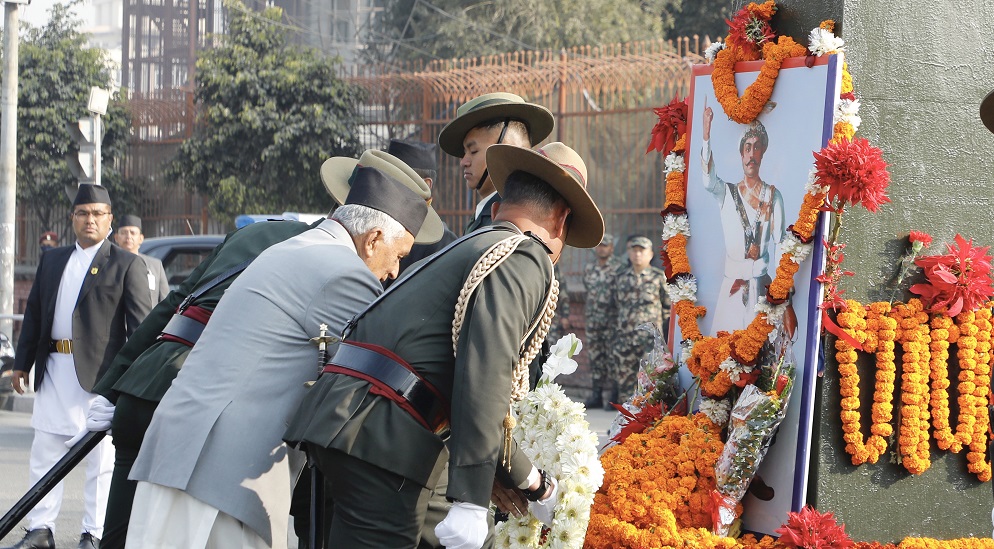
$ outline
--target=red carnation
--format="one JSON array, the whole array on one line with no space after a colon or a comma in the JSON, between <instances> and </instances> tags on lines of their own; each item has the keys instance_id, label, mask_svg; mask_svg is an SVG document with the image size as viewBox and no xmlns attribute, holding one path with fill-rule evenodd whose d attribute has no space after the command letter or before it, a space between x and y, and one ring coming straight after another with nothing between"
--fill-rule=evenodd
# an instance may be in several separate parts
<instances>
[{"instance_id":1,"label":"red carnation","mask_svg":"<svg viewBox=\"0 0 994 549\"><path fill-rule=\"evenodd\" d=\"M845 532L844 525L839 525L831 512L821 513L809 506L805 506L799 513L790 512L786 523L774 531L781 536L778 541L787 547L802 549L844 549L853 547L853 543Z\"/></svg>"},{"instance_id":2,"label":"red carnation","mask_svg":"<svg viewBox=\"0 0 994 549\"><path fill-rule=\"evenodd\" d=\"M670 104L664 107L652 109L659 119L653 128L651 138L646 153L655 150L660 152L665 156L671 152L680 136L686 132L688 108L686 101L674 97Z\"/></svg>"},{"instance_id":3,"label":"red carnation","mask_svg":"<svg viewBox=\"0 0 994 549\"><path fill-rule=\"evenodd\" d=\"M915 264L923 268L928 282L911 286L910 291L921 296L925 305L932 312L940 313L944 312L953 317L963 311L977 310L994 294L994 282L991 278L991 256L987 254L989 247L973 247L972 242L957 234L955 238L956 245L947 245L949 253L944 255L924 256L915 261Z\"/></svg>"},{"instance_id":4,"label":"red carnation","mask_svg":"<svg viewBox=\"0 0 994 549\"><path fill-rule=\"evenodd\" d=\"M881 204L889 202L886 192L890 177L880 149L869 144L868 140L860 137L851 141L843 140L838 143L830 144L814 155L818 182L829 187L828 198L833 203L838 199L838 209L847 204L859 203L871 212L876 212Z\"/></svg>"},{"instance_id":5,"label":"red carnation","mask_svg":"<svg viewBox=\"0 0 994 549\"><path fill-rule=\"evenodd\" d=\"M921 245L921 247L929 247L932 241L932 237L928 233L921 231L917 231L911 230L909 236L909 240L913 245L917 243Z\"/></svg>"}]
</instances>

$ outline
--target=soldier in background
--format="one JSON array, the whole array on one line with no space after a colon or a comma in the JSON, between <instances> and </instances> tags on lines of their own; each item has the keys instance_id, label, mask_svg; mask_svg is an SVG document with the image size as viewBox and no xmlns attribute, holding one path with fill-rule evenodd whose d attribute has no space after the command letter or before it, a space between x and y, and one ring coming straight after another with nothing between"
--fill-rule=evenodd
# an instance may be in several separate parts
<instances>
[{"instance_id":1,"label":"soldier in background","mask_svg":"<svg viewBox=\"0 0 994 549\"><path fill-rule=\"evenodd\" d=\"M117 245L132 253L140 256L147 267L147 276L149 288L152 296L153 303L157 303L165 299L170 290L168 279L162 263L159 259L139 253L140 246L144 241L145 237L142 231L142 219L135 215L122 215L119 221L118 228L114 233L114 240Z\"/></svg>"},{"instance_id":2,"label":"soldier in background","mask_svg":"<svg viewBox=\"0 0 994 549\"><path fill-rule=\"evenodd\" d=\"M606 233L601 242L592 250L596 259L586 265L583 276L583 281L586 292L585 315L586 343L592 374L592 396L585 404L589 408L603 407L607 410L613 409L610 405L611 393L605 398L602 393L604 388L614 384L604 384L608 378L608 368L612 361L611 350L615 320L609 315L609 307L612 280L616 273L624 265L614 255L614 237Z\"/></svg>"},{"instance_id":3,"label":"soldier in background","mask_svg":"<svg viewBox=\"0 0 994 549\"><path fill-rule=\"evenodd\" d=\"M665 291L666 276L663 270L650 265L654 249L650 239L644 236L633 236L628 239L627 246L630 265L618 270L611 283L610 312L616 315L611 372L603 386L604 396L610 393L611 401L623 400L634 390L640 360L653 344L650 334L636 329L644 323L654 323L664 335L668 331L669 313L669 301Z\"/></svg>"},{"instance_id":4,"label":"soldier in background","mask_svg":"<svg viewBox=\"0 0 994 549\"><path fill-rule=\"evenodd\" d=\"M45 231L40 235L39 244L40 252L43 253L59 246L59 239L57 234L52 231Z\"/></svg>"}]
</instances>

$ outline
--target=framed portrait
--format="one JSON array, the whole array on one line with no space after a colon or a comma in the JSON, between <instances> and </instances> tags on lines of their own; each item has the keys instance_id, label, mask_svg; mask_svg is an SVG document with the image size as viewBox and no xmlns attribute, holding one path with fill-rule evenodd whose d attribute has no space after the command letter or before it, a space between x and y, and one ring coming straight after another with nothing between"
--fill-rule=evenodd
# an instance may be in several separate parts
<instances>
[{"instance_id":1,"label":"framed portrait","mask_svg":"<svg viewBox=\"0 0 994 549\"><path fill-rule=\"evenodd\" d=\"M750 125L730 121L717 101L711 81L712 65L693 66L689 109L687 163L687 205L692 234L687 250L698 284L698 304L707 307L707 316L700 320L704 335L745 328L756 314L755 301L765 294L782 254L779 243L797 217L814 159L813 154L827 144L833 133L833 118L841 84L841 55L817 57L813 66L806 66L804 57L788 59L783 65L765 110ZM823 236L826 218L815 235L813 254L799 267L790 306L797 321L791 337L796 367L794 388L786 415L744 500L743 529L770 534L785 521L788 511L798 511L804 506L808 479L815 382L818 370L821 287L815 279L824 262ZM735 81L740 93L756 80L763 61L737 63ZM678 332L670 341L682 340Z\"/></svg>"}]
</instances>

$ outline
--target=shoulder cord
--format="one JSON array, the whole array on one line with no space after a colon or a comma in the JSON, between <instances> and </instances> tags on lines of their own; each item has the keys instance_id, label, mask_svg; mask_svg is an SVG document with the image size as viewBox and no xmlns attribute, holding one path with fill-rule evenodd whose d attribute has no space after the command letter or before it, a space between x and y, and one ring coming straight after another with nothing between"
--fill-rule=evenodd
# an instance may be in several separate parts
<instances>
[{"instance_id":1,"label":"shoulder cord","mask_svg":"<svg viewBox=\"0 0 994 549\"><path fill-rule=\"evenodd\" d=\"M516 423L511 413L511 404L524 398L529 388L528 379L529 365L539 352L551 326L558 300L559 284L553 273L542 308L524 335L519 345L519 358L513 370L511 392L508 412L504 419L504 450L501 463L506 467L510 466L511 431ZM453 354L457 352L459 338L469 299L486 276L494 271L521 243L530 237L522 235L514 235L499 241L486 251L476 263L460 292L457 300L452 328L453 340ZM532 334L530 343L526 346L530 334Z\"/></svg>"}]
</instances>

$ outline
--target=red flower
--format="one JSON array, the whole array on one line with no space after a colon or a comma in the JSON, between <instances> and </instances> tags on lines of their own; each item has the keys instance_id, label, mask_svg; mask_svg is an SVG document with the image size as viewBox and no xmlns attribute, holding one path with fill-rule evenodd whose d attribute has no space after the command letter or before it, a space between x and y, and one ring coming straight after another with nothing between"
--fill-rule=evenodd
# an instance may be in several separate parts
<instances>
[{"instance_id":1,"label":"red flower","mask_svg":"<svg viewBox=\"0 0 994 549\"><path fill-rule=\"evenodd\" d=\"M890 177L880 149L871 145L865 138L857 138L852 141L844 140L838 143L830 144L814 155L819 184L829 186L828 199L833 202L836 198L840 201L839 205L859 203L871 212L876 212L880 205L890 201L886 195L886 191Z\"/></svg>"},{"instance_id":2,"label":"red flower","mask_svg":"<svg viewBox=\"0 0 994 549\"><path fill-rule=\"evenodd\" d=\"M932 237L928 233L920 231L915 231L910 231L909 239L912 244L916 243L920 243L924 247L929 247L932 241Z\"/></svg>"},{"instance_id":3,"label":"red flower","mask_svg":"<svg viewBox=\"0 0 994 549\"><path fill-rule=\"evenodd\" d=\"M913 285L910 291L921 296L925 305L932 312L945 312L950 316L955 316L965 310L975 310L981 306L994 294L994 282L991 278L991 256L987 254L989 247L973 247L972 240L968 241L958 234L955 236L956 245L947 245L949 253L945 255L925 256L916 260L915 264L923 268L929 282Z\"/></svg>"},{"instance_id":4,"label":"red flower","mask_svg":"<svg viewBox=\"0 0 994 549\"><path fill-rule=\"evenodd\" d=\"M655 150L660 152L665 156L671 152L680 136L686 132L688 108L686 101L674 97L670 104L664 107L652 109L659 119L653 128L651 138L646 153Z\"/></svg>"},{"instance_id":5,"label":"red flower","mask_svg":"<svg viewBox=\"0 0 994 549\"><path fill-rule=\"evenodd\" d=\"M845 532L844 525L839 525L831 512L822 514L809 506L805 506L799 513L790 512L786 523L774 531L781 536L778 541L789 548L818 549L827 548L836 549L844 549L851 548L854 544Z\"/></svg>"},{"instance_id":6,"label":"red flower","mask_svg":"<svg viewBox=\"0 0 994 549\"><path fill-rule=\"evenodd\" d=\"M611 440L621 445L630 434L641 433L650 426L655 424L663 415L663 407L661 402L651 405L647 405L637 413L633 414L621 404L611 403L612 406L622 414L624 423L621 429Z\"/></svg>"}]
</instances>

